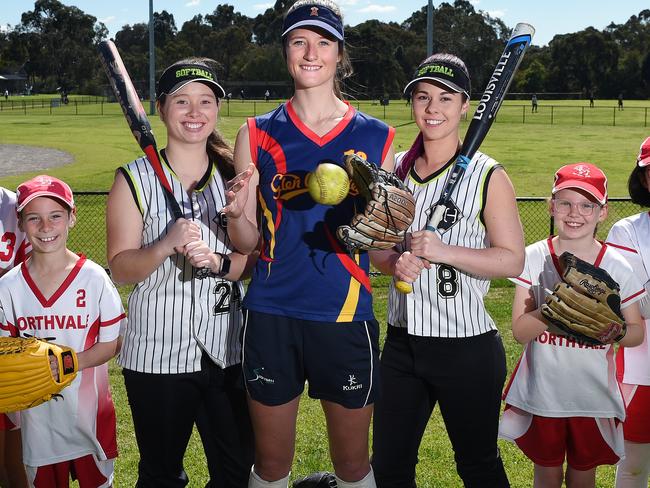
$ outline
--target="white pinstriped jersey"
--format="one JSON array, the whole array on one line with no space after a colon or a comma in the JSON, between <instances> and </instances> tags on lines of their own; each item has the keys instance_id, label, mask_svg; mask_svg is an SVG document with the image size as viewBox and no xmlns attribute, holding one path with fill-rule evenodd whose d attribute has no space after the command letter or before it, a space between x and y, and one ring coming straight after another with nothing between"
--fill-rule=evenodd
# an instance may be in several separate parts
<instances>
[{"instance_id":1,"label":"white pinstriped jersey","mask_svg":"<svg viewBox=\"0 0 650 488\"><path fill-rule=\"evenodd\" d=\"M22 261L25 255L31 247L23 232L18 229L16 209L16 194L4 188L0 187L0 271L10 269L16 264Z\"/></svg>"},{"instance_id":2,"label":"white pinstriped jersey","mask_svg":"<svg viewBox=\"0 0 650 488\"><path fill-rule=\"evenodd\" d=\"M81 255L75 266L56 292L49 297L44 296L33 281L25 264L17 266L0 279L0 328L3 335L17 329L21 336L30 335L43 338L49 338L52 342L68 346L79 352L87 350L97 343L114 341L118 336L125 315L118 292L102 267ZM63 399L54 399L32 408L21 411L21 426L24 462L31 466L42 466L93 454L103 460L117 457L115 412L109 388L108 363L97 366L80 371L72 383L61 392Z\"/></svg>"},{"instance_id":3,"label":"white pinstriped jersey","mask_svg":"<svg viewBox=\"0 0 650 488\"><path fill-rule=\"evenodd\" d=\"M592 346L558 334L549 329L527 343L506 389L505 402L532 414L550 417L572 417L617 418L624 421L625 415L624 402L616 380L616 370L614 362L614 349L612 345ZM548 293L561 279L558 260L550 238L530 245L526 249L525 269L519 277L511 279L517 285L531 290L538 307L543 304ZM594 264L607 271L620 286L621 305L623 309L640 300L645 293L642 285L630 266L615 248L604 245Z\"/></svg>"},{"instance_id":4,"label":"white pinstriped jersey","mask_svg":"<svg viewBox=\"0 0 650 488\"><path fill-rule=\"evenodd\" d=\"M650 212L645 212L622 219L613 225L607 237L607 243L615 247L630 264L641 281L645 286L646 291L650 292L650 284L649 280L650 274ZM643 343L638 346L631 348L620 347L616 355L617 369L617 375L620 382L631 384L650 385L650 344L648 335L650 334L650 297L646 295L640 302L645 321L646 331Z\"/></svg>"},{"instance_id":5,"label":"white pinstriped jersey","mask_svg":"<svg viewBox=\"0 0 650 488\"><path fill-rule=\"evenodd\" d=\"M151 275L135 286L128 299L129 319L119 360L121 366L135 371L161 374L195 372L201 369L200 362L203 349L222 368L241 362L239 337L242 324L241 299L243 288L241 282L232 282L216 278L193 279L193 268L183 255L177 254L167 258ZM225 187L223 179L213 163L190 196L182 187L180 182L169 167L162 163L185 218L194 220L200 225L202 238L215 252L227 253L233 250L220 214L225 203ZM124 166L127 178L143 218L143 247L149 246L161 239L173 224L173 216L167 208L163 191L148 161L143 157Z\"/></svg>"},{"instance_id":6,"label":"white pinstriped jersey","mask_svg":"<svg viewBox=\"0 0 650 488\"><path fill-rule=\"evenodd\" d=\"M490 281L443 264L434 264L430 270L424 269L419 277L413 284L413 293L405 295L397 292L392 283L389 290L388 323L397 327L407 328L409 334L418 336L455 338L475 336L497 328L485 308L483 300L489 289ZM453 207L447 207L442 225L447 228L439 237L445 244L474 248L488 248L489 242L482 218L490 174L497 168L501 167L496 161L483 153L477 152L462 177L452 195ZM416 217L408 232L425 228L429 215L427 211L439 200L451 167L449 163L425 180L421 180L412 168L405 183L413 193L416 201ZM405 153L399 153L396 157L396 166L400 165ZM404 246L400 243L398 250L403 252Z\"/></svg>"}]
</instances>

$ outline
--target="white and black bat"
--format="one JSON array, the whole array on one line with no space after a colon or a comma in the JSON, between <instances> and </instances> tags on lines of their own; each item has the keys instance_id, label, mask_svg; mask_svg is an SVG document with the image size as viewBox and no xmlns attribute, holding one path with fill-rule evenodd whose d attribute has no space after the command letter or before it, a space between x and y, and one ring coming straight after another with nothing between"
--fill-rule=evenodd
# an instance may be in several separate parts
<instances>
[{"instance_id":1,"label":"white and black bat","mask_svg":"<svg viewBox=\"0 0 650 488\"><path fill-rule=\"evenodd\" d=\"M515 27L480 99L467 131L459 154L448 176L440 198L433 207L425 229L435 233L444 216L446 205L450 201L452 193L463 175L472 158L485 138L492 124L523 57L525 52L530 45L535 31L533 27L526 23L518 23ZM396 289L404 293L412 292L412 287L408 282L396 281Z\"/></svg>"},{"instance_id":2,"label":"white and black bat","mask_svg":"<svg viewBox=\"0 0 650 488\"><path fill-rule=\"evenodd\" d=\"M139 146L144 152L162 187L167 205L175 220L184 217L180 206L174 195L173 190L163 169L155 138L148 118L120 55L113 41L108 40L100 42L98 49L101 61L106 73L115 96L121 107L129 127ZM199 278L204 278L210 270L206 268L198 269L196 275Z\"/></svg>"}]
</instances>

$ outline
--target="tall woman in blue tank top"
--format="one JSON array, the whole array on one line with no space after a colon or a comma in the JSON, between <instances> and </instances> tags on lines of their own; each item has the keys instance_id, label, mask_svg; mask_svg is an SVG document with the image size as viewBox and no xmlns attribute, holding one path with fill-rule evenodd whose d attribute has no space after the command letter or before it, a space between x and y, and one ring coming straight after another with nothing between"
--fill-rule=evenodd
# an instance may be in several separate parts
<instances>
[{"instance_id":1,"label":"tall woman in blue tank top","mask_svg":"<svg viewBox=\"0 0 650 488\"><path fill-rule=\"evenodd\" d=\"M272 112L248 120L238 133L235 150L235 166L240 173L229 194L229 232L233 243L241 252L252 251L261 243L260 256L244 301L245 317L243 366L256 440L256 459L248 487L287 487L294 452L296 423L299 401L307 380L309 396L321 400L327 422L331 456L339 488L375 486L368 458L368 428L377 391L378 325L373 316L370 282L368 278L369 258L366 252L349 254L334 237L337 226L350 222L358 197L351 193L339 206L319 205L310 198L305 183L306 175L326 158L340 164L344 155L354 153L391 170L393 165L393 128L358 111L342 99L337 80L351 71L343 40L343 24L338 6L329 0L298 1L290 8L283 25L284 55L296 89L292 98Z\"/></svg>"}]
</instances>

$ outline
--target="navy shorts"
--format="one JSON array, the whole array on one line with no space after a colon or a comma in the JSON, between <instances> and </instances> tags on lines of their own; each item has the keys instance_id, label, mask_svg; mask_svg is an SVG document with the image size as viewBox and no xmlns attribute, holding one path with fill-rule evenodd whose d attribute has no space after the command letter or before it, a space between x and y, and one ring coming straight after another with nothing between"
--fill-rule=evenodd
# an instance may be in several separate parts
<instances>
[{"instance_id":1,"label":"navy shorts","mask_svg":"<svg viewBox=\"0 0 650 488\"><path fill-rule=\"evenodd\" d=\"M247 391L253 399L268 406L283 405L303 393L305 381L309 383L308 392L310 397L333 402L348 408L360 408L373 403L379 393L378 367L379 351L379 326L376 320L349 322L317 322L244 310L245 322L243 340L243 368Z\"/></svg>"}]
</instances>

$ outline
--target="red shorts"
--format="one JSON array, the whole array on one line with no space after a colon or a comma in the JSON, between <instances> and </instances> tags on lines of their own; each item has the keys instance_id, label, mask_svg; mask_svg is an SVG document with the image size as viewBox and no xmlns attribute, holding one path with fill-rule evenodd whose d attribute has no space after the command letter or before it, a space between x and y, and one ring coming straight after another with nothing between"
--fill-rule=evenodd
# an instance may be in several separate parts
<instances>
[{"instance_id":1,"label":"red shorts","mask_svg":"<svg viewBox=\"0 0 650 488\"><path fill-rule=\"evenodd\" d=\"M79 488L107 488L111 486L113 481L114 463L114 459L109 459L105 461L98 461L94 455L91 454L83 457L48 465L35 467L31 466L26 466L28 479L34 488L68 488L70 479L79 481Z\"/></svg>"},{"instance_id":2,"label":"red shorts","mask_svg":"<svg viewBox=\"0 0 650 488\"><path fill-rule=\"evenodd\" d=\"M8 414L0 414L0 431L4 431L15 430L20 428L13 420L6 415ZM13 414L11 415L15 415L17 414Z\"/></svg>"},{"instance_id":3,"label":"red shorts","mask_svg":"<svg viewBox=\"0 0 650 488\"><path fill-rule=\"evenodd\" d=\"M524 454L536 464L546 467L562 466L566 457L567 463L574 469L584 471L592 469L600 465L614 465L620 460L619 456L614 452L605 440L594 418L584 417L556 418L544 417L533 415L530 426L526 432L515 441Z\"/></svg>"},{"instance_id":4,"label":"red shorts","mask_svg":"<svg viewBox=\"0 0 650 488\"><path fill-rule=\"evenodd\" d=\"M626 419L623 426L625 440L640 443L650 443L650 386L644 385L630 385L622 384L621 388L623 392L626 405Z\"/></svg>"}]
</instances>

